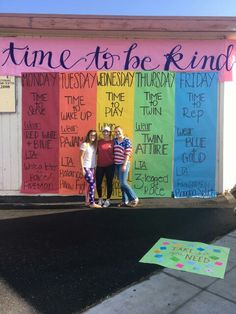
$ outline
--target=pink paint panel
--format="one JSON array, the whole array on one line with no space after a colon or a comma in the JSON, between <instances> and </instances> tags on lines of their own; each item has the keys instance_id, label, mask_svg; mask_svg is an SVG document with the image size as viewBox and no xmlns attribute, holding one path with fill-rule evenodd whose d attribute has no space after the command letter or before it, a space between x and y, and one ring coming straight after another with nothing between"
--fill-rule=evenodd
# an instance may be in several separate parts
<instances>
[{"instance_id":1,"label":"pink paint panel","mask_svg":"<svg viewBox=\"0 0 236 314\"><path fill-rule=\"evenodd\" d=\"M59 126L59 96L59 75L55 73L24 73L22 76L22 183L21 192L26 193L58 193L58 166L59 144L59 138L58 134Z\"/></svg>"},{"instance_id":2,"label":"pink paint panel","mask_svg":"<svg viewBox=\"0 0 236 314\"><path fill-rule=\"evenodd\" d=\"M98 70L159 70L182 71L219 71L219 80L232 80L232 67L234 64L235 54L234 41L222 40L165 40L145 39L141 40L93 39L23 38L2 38L0 44L0 75L11 75L20 76L22 72L56 72Z\"/></svg>"}]
</instances>

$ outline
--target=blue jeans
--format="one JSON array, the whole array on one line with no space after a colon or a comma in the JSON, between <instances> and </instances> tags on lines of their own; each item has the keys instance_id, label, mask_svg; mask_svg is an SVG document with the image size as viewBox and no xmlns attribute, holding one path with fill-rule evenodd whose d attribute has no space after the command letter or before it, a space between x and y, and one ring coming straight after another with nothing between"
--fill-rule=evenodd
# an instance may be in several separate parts
<instances>
[{"instance_id":1,"label":"blue jeans","mask_svg":"<svg viewBox=\"0 0 236 314\"><path fill-rule=\"evenodd\" d=\"M130 162L128 162L126 168L127 169L123 172L121 168L122 168L122 165L115 165L116 174L119 180L121 190L122 194L122 202L125 203L129 202L133 200L137 199L137 196L133 190L129 185L127 181L129 171L130 167Z\"/></svg>"}]
</instances>

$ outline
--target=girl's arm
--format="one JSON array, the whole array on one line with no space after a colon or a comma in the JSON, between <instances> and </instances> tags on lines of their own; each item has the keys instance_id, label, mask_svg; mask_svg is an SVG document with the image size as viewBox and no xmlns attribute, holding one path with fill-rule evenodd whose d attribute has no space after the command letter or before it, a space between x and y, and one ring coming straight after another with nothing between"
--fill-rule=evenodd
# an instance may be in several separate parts
<instances>
[{"instance_id":1,"label":"girl's arm","mask_svg":"<svg viewBox=\"0 0 236 314\"><path fill-rule=\"evenodd\" d=\"M131 153L132 153L132 147L131 143L129 139L128 138L126 142L125 153L125 158L124 163L123 163L121 168L122 172L125 172L126 171L127 163L129 162Z\"/></svg>"},{"instance_id":2,"label":"girl's arm","mask_svg":"<svg viewBox=\"0 0 236 314\"><path fill-rule=\"evenodd\" d=\"M125 158L124 163L123 163L121 168L122 172L125 172L126 171L126 167L129 160L129 155L126 155Z\"/></svg>"},{"instance_id":3,"label":"girl's arm","mask_svg":"<svg viewBox=\"0 0 236 314\"><path fill-rule=\"evenodd\" d=\"M81 150L80 153L81 168L83 175L84 177L85 175L85 171L83 163L84 161L84 157L85 151L83 150Z\"/></svg>"}]
</instances>

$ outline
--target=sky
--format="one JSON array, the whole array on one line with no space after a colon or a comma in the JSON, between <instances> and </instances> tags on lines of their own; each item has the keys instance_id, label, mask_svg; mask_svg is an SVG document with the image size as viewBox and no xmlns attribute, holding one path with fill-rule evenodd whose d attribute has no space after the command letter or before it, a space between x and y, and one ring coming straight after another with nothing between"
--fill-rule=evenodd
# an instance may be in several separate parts
<instances>
[{"instance_id":1,"label":"sky","mask_svg":"<svg viewBox=\"0 0 236 314\"><path fill-rule=\"evenodd\" d=\"M8 1L0 0L0 13L29 13L52 14L72 14L105 15L120 15L143 16L227 16L236 16L236 7L235 0L166 0L84 0L10 0Z\"/></svg>"}]
</instances>

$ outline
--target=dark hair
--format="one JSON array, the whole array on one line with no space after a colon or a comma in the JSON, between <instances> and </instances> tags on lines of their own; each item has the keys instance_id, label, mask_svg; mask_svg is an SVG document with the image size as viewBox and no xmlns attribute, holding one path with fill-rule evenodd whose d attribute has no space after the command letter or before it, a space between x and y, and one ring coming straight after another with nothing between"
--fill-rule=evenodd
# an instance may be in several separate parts
<instances>
[{"instance_id":1,"label":"dark hair","mask_svg":"<svg viewBox=\"0 0 236 314\"><path fill-rule=\"evenodd\" d=\"M90 134L92 133L96 133L96 137L94 143L95 145L97 141L97 134L96 130L92 129L90 130L89 130L85 138L85 142L88 143L90 143Z\"/></svg>"}]
</instances>

